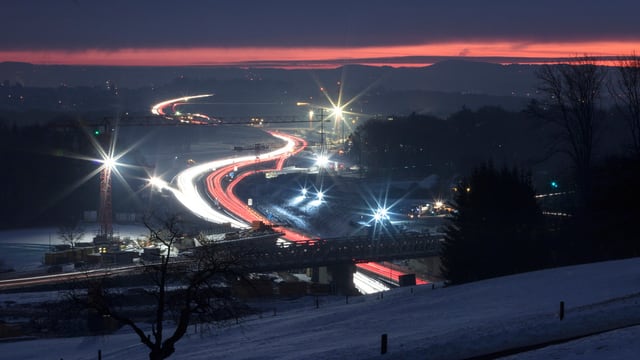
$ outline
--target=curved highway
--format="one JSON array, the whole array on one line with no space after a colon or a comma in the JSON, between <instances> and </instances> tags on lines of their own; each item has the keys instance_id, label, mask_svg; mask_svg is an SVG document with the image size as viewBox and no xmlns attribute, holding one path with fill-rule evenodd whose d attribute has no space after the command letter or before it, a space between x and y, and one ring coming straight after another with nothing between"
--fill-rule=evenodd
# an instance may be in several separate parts
<instances>
[{"instance_id":1,"label":"curved highway","mask_svg":"<svg viewBox=\"0 0 640 360\"><path fill-rule=\"evenodd\" d=\"M307 142L303 139L290 135L281 133L269 132L274 136L294 144L289 152L275 157L270 156L266 157L262 156L257 158L253 161L247 161L224 167L213 172L207 177L206 181L207 189L211 197L215 198L222 206L237 216L248 222L255 221L261 221L266 224L273 225L270 221L246 204L236 196L234 191L237 184L248 176L255 174L255 171L248 170L242 171L245 168L249 168L257 163L266 162L275 162L275 167L270 169L261 169L257 171L261 173L277 170L282 170L286 158L301 151L307 146ZM310 237L289 229L279 229L284 233L283 238L290 241L310 241ZM237 176L225 187L223 181L229 173L236 170L241 174Z\"/></svg>"},{"instance_id":2,"label":"curved highway","mask_svg":"<svg viewBox=\"0 0 640 360\"><path fill-rule=\"evenodd\" d=\"M291 135L277 132L269 132L273 136L281 139L287 142L285 146L259 156L251 155L238 158L230 158L213 161L192 167L178 174L177 179L177 189L169 188L180 202L196 215L206 220L217 223L229 223L236 228L248 228L248 224L256 220L271 224L265 217L257 212L238 198L234 192L235 186L242 180L256 172L264 172L278 170L282 170L284 163L288 157L302 151L307 145L306 140ZM367 263L356 265L364 270L375 273L379 276L397 281L402 272L396 271L376 263ZM226 212L212 207L209 203L197 190L197 183L206 173L210 173L206 178L206 187L209 194ZM280 229L285 239L294 242L311 240L310 236L288 229ZM211 95L200 95L165 101L153 107L155 109L160 105L159 109L172 105L173 103ZM274 161L276 167L272 169L250 170L257 164ZM222 181L232 172L239 174L225 186ZM427 282L421 279L417 279L417 284L426 284Z\"/></svg>"},{"instance_id":3,"label":"curved highway","mask_svg":"<svg viewBox=\"0 0 640 360\"><path fill-rule=\"evenodd\" d=\"M242 207L238 204L239 200L233 196L223 192L222 179L237 168L242 168L266 161L275 161L282 157L285 158L291 154L299 152L306 144L304 140L288 135L273 132L272 135L286 141L285 146L270 152L263 154L258 158L252 155L234 158L228 158L205 163L191 167L179 173L176 178L177 189L167 187L185 207L198 216L208 221L218 223L228 223L237 228L247 228L251 218L243 218L244 212ZM213 179L219 190L212 195L226 210L244 220L239 219L211 206L209 202L198 192L197 183L206 173L211 173L207 179L208 184Z\"/></svg>"},{"instance_id":4,"label":"curved highway","mask_svg":"<svg viewBox=\"0 0 640 360\"><path fill-rule=\"evenodd\" d=\"M155 186L172 192L176 198L188 209L201 218L214 223L228 223L237 228L248 228L251 222L257 220L270 224L268 220L238 198L234 192L236 185L245 178L257 172L266 172L282 169L287 158L303 150L307 145L306 140L291 135L278 132L270 132L271 135L285 141L285 146L257 157L255 155L217 160L193 166L179 173L176 177L176 189L159 179L152 179L151 183ZM138 266L128 266L115 269L101 269L85 272L79 272L13 279L0 281L0 289L17 288L25 286L64 281L86 277L97 277L136 270ZM385 267L379 264L367 263L357 266L383 277L393 277L397 280L402 273ZM206 97L212 95L196 95L164 101L153 106L152 111L155 115L168 116L164 109L176 103L184 102L196 98ZM205 174L209 174L206 178L207 193L216 200L225 211L215 208L199 193L197 184ZM302 241L310 241L311 237L289 229L280 229L285 239L293 242ZM257 164L266 162L274 162L274 168L257 170L251 168ZM225 186L222 180L232 172L239 174ZM418 284L427 283L422 280L418 280Z\"/></svg>"}]
</instances>

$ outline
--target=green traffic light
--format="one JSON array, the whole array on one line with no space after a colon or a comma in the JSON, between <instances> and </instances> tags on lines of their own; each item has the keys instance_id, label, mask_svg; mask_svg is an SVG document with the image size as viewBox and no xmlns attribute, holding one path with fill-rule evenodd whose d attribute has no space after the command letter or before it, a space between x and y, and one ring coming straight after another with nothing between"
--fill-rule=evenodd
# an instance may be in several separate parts
<instances>
[{"instance_id":1,"label":"green traffic light","mask_svg":"<svg viewBox=\"0 0 640 360\"><path fill-rule=\"evenodd\" d=\"M94 135L100 135L100 131L98 130L94 130Z\"/></svg>"},{"instance_id":2,"label":"green traffic light","mask_svg":"<svg viewBox=\"0 0 640 360\"><path fill-rule=\"evenodd\" d=\"M558 188L559 186L559 184L555 181L551 181L550 185L551 185L552 188Z\"/></svg>"}]
</instances>

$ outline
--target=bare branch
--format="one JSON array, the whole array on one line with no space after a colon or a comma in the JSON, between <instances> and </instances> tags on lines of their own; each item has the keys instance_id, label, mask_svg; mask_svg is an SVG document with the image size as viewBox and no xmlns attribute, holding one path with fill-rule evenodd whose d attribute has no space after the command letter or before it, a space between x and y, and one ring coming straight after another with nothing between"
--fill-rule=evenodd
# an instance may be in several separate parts
<instances>
[{"instance_id":1,"label":"bare branch","mask_svg":"<svg viewBox=\"0 0 640 360\"><path fill-rule=\"evenodd\" d=\"M150 241L164 249L159 260L144 264L145 273L151 276L152 288L148 288L144 291L154 300L154 310L151 322L151 334L145 334L141 327L131 318L118 311L115 303L110 302L102 287L91 292L95 295L90 297L89 306L101 314L109 316L132 328L141 341L150 349L150 359L165 359L175 352L175 344L184 336L190 323L195 320L212 322L216 320L221 307L229 306L228 292L220 291L217 286L231 275L240 275L244 268L240 263L244 249L220 246L211 244L197 248L188 256L176 257L175 245L184 237L183 225L180 216L174 215L165 218L150 216L144 219L144 224L149 230ZM175 328L169 335L165 327L170 320L175 321Z\"/></svg>"},{"instance_id":2,"label":"bare branch","mask_svg":"<svg viewBox=\"0 0 640 360\"><path fill-rule=\"evenodd\" d=\"M596 134L601 130L599 126L601 121L600 108L601 94L606 74L602 67L597 66L594 59L585 56L574 60L570 64L550 65L543 66L537 75L541 83L540 90L546 95L549 106L548 119L559 127L567 151L573 162L576 180L585 199L590 190L589 179L595 151Z\"/></svg>"},{"instance_id":3,"label":"bare branch","mask_svg":"<svg viewBox=\"0 0 640 360\"><path fill-rule=\"evenodd\" d=\"M614 82L610 90L618 108L624 114L630 132L632 143L632 149L635 155L640 155L640 58L634 52L629 56L619 58L618 66L618 77Z\"/></svg>"}]
</instances>

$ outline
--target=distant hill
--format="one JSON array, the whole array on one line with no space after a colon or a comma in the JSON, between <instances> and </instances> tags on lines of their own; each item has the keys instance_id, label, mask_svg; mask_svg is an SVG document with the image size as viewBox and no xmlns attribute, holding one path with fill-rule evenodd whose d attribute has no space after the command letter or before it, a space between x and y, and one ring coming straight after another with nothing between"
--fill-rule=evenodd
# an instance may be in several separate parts
<instances>
[{"instance_id":1,"label":"distant hill","mask_svg":"<svg viewBox=\"0 0 640 360\"><path fill-rule=\"evenodd\" d=\"M467 61L450 60L419 68L399 68L350 65L334 69L309 70L255 69L220 67L118 67L39 65L11 62L0 63L0 92L4 97L0 102L0 109L19 111L38 109L59 110L67 104L72 111L90 111L116 108L122 111L146 111L149 105L162 99L199 93L215 93L214 102L247 103L246 111L257 115L261 109L251 109L251 104L264 103L283 104L279 115L292 115L300 111L295 109L297 101L307 101L318 104L327 103L326 95L336 103L340 97L343 105L349 101L352 111L367 115L404 115L414 112L445 116L464 107L474 109L484 105L500 106L510 110L520 110L536 90L535 72L536 66L506 65Z\"/></svg>"},{"instance_id":2,"label":"distant hill","mask_svg":"<svg viewBox=\"0 0 640 360\"><path fill-rule=\"evenodd\" d=\"M260 80L270 79L288 82L307 83L315 87L314 78L328 87L335 86L337 81L342 81L341 85L363 89L370 86L386 88L394 90L425 90L494 95L522 95L535 90L535 66L523 65L503 65L488 63L458 60L447 60L427 67L415 68L397 68L350 65L334 69L310 70L249 69L222 67L130 67L35 65L26 63L8 62L0 63L0 81L32 87L83 86L104 86L107 80L123 88L135 88L159 86L180 78L188 78L198 80L220 80L237 79Z\"/></svg>"}]
</instances>

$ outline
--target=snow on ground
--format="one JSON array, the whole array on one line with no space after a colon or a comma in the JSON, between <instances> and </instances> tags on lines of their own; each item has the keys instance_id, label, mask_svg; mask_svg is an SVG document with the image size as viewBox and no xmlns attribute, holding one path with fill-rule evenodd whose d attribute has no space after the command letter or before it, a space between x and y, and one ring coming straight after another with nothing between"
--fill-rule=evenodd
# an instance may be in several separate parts
<instances>
[{"instance_id":1,"label":"snow on ground","mask_svg":"<svg viewBox=\"0 0 640 360\"><path fill-rule=\"evenodd\" d=\"M49 251L50 246L63 244L62 240L58 237L58 229L53 227L46 227L42 228L37 228L6 230L0 231L0 260L8 267L12 268L16 271L27 271L37 269L43 265L44 257L45 252ZM140 238L148 235L148 231L144 226L140 225L114 224L114 235L119 236L124 238L128 237L134 239ZM95 223L83 225L84 235L78 242L92 242L94 237L99 231L99 225Z\"/></svg>"},{"instance_id":2,"label":"snow on ground","mask_svg":"<svg viewBox=\"0 0 640 360\"><path fill-rule=\"evenodd\" d=\"M640 258L547 270L483 281L465 285L433 289L429 286L397 289L379 294L349 298L331 297L321 299L318 309L313 298L300 298L288 311L280 305L268 304L279 308L275 315L272 310L205 333L192 332L180 341L172 359L368 359L372 358L389 359L460 359L563 338L575 337L640 323L640 314L638 285L640 281ZM123 329L116 334L105 336L0 343L0 353L11 359L42 359L44 352L52 359L95 359L100 348L103 359L146 359L147 351L129 330ZM508 359L631 359L640 356L640 325L514 355ZM382 334L388 334L388 353L380 356L380 339ZM566 303L565 319L560 321L558 314L560 300Z\"/></svg>"}]
</instances>

